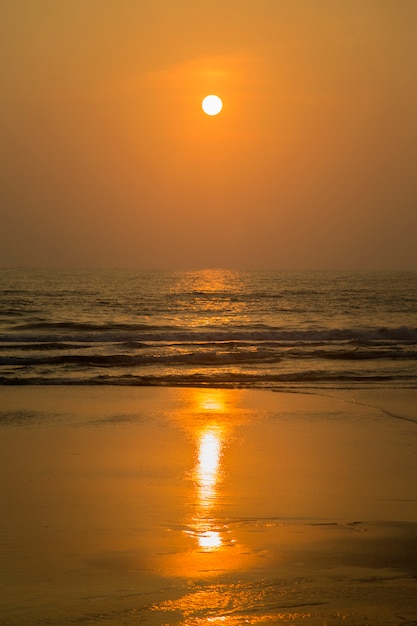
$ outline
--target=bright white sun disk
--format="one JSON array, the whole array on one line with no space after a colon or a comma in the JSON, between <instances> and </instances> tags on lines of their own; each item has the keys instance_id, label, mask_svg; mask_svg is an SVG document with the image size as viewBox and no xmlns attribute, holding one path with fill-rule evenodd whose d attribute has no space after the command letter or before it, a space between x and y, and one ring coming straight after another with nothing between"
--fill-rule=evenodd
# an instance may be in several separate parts
<instances>
[{"instance_id":1,"label":"bright white sun disk","mask_svg":"<svg viewBox=\"0 0 417 626\"><path fill-rule=\"evenodd\" d=\"M208 115L213 116L217 115L222 110L223 104L221 99L216 95L208 95L203 99L202 104L202 108L204 112Z\"/></svg>"}]
</instances>

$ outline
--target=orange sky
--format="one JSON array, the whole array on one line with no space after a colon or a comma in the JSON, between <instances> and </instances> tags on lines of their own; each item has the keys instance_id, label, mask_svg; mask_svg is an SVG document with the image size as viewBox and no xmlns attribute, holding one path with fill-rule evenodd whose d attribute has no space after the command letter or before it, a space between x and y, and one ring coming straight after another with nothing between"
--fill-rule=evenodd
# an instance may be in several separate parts
<instances>
[{"instance_id":1,"label":"orange sky","mask_svg":"<svg viewBox=\"0 0 417 626\"><path fill-rule=\"evenodd\" d=\"M417 268L417 69L417 2L413 0L294 0L210 0L5 0L0 4L1 92L0 266L179 268L228 267L245 269L328 268ZM201 99L209 93L218 93L225 107L218 117L208 117L201 111Z\"/></svg>"}]
</instances>

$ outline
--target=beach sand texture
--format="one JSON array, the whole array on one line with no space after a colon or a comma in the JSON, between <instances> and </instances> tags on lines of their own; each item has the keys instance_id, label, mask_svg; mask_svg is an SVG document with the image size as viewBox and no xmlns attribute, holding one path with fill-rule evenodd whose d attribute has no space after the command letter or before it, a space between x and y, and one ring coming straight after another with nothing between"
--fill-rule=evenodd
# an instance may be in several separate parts
<instances>
[{"instance_id":1,"label":"beach sand texture","mask_svg":"<svg viewBox=\"0 0 417 626\"><path fill-rule=\"evenodd\" d=\"M63 387L4 387L0 389L1 582L0 619L1 626L149 625L234 626L238 624L383 625L417 625L417 391L334 391L325 395L210 389Z\"/></svg>"}]
</instances>

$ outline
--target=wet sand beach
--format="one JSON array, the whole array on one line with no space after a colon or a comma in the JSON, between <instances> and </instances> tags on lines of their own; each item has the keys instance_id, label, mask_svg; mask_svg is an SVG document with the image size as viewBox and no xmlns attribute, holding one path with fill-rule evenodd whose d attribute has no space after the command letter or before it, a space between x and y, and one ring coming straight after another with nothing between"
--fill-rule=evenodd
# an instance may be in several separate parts
<instances>
[{"instance_id":1,"label":"wet sand beach","mask_svg":"<svg viewBox=\"0 0 417 626\"><path fill-rule=\"evenodd\" d=\"M0 480L2 499L0 563L0 624L6 626L65 626L76 624L120 626L153 625L281 624L402 626L417 624L417 394L416 390L330 391L326 395L236 390L72 386L68 387L1 387L0 392Z\"/></svg>"}]
</instances>

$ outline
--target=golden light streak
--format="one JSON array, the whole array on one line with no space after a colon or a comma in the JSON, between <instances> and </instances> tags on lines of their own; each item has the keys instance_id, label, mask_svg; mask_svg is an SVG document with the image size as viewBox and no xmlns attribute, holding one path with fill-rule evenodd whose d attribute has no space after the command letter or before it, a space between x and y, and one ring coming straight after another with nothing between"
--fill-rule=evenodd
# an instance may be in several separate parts
<instances>
[{"instance_id":1,"label":"golden light streak","mask_svg":"<svg viewBox=\"0 0 417 626\"><path fill-rule=\"evenodd\" d=\"M221 450L221 442L218 429L211 427L206 431L203 431L200 436L198 451L198 457L196 470L196 474L198 490L198 497L200 506L205 509L212 506L215 502L216 494L216 488L219 478L219 470Z\"/></svg>"},{"instance_id":2,"label":"golden light streak","mask_svg":"<svg viewBox=\"0 0 417 626\"><path fill-rule=\"evenodd\" d=\"M192 535L196 538L198 546L202 551L212 551L222 548L223 542L221 530L215 520L215 512L219 502L219 492L222 475L221 465L226 433L226 428L222 422L226 408L226 403L224 399L224 392L220 390L203 390L195 392L194 405L200 416L209 420L202 427L200 423L196 428L196 453L193 474L196 498L195 503L195 512L190 524L192 531Z\"/></svg>"}]
</instances>

